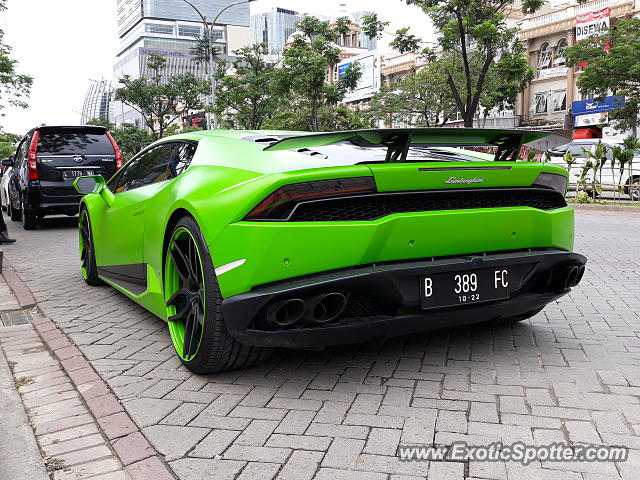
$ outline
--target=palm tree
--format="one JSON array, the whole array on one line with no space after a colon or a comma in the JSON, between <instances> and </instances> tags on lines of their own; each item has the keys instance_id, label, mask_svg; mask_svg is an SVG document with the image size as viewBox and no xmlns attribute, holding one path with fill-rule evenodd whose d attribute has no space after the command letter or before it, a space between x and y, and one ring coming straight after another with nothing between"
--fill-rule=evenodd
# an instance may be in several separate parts
<instances>
[{"instance_id":1,"label":"palm tree","mask_svg":"<svg viewBox=\"0 0 640 480\"><path fill-rule=\"evenodd\" d=\"M623 146L627 161L629 164L629 184L628 191L632 201L640 200L640 188L635 186L634 186L633 163L635 155L640 149L640 140L631 134L623 140Z\"/></svg>"},{"instance_id":2,"label":"palm tree","mask_svg":"<svg viewBox=\"0 0 640 480\"><path fill-rule=\"evenodd\" d=\"M576 163L577 159L573 153L569 152L564 154L563 158L564 160L567 164L567 169L569 176L569 183L571 179L570 175L572 167ZM576 191L577 193L577 188Z\"/></svg>"},{"instance_id":3,"label":"palm tree","mask_svg":"<svg viewBox=\"0 0 640 480\"><path fill-rule=\"evenodd\" d=\"M592 187L592 197L595 203L597 192L597 188L596 183L598 183L601 189L602 169L607 159L607 147L600 141L593 152L582 147L582 150L586 157L591 160L585 163L585 168L588 162L590 165L590 169L593 170ZM599 172L599 182L596 176Z\"/></svg>"},{"instance_id":4,"label":"palm tree","mask_svg":"<svg viewBox=\"0 0 640 480\"><path fill-rule=\"evenodd\" d=\"M624 167L627 162L627 155L625 150L621 146L617 145L612 148L612 155L611 166L612 176L614 184L614 200L616 200L616 194L620 193L622 188L621 184L624 171ZM617 161L619 169L619 176L617 181L615 175L615 167Z\"/></svg>"}]
</instances>

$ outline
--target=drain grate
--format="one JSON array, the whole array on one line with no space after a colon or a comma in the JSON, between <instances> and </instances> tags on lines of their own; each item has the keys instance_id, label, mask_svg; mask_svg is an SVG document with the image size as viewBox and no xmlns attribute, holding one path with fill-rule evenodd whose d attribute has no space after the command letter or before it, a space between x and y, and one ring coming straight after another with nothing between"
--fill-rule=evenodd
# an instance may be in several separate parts
<instances>
[{"instance_id":1,"label":"drain grate","mask_svg":"<svg viewBox=\"0 0 640 480\"><path fill-rule=\"evenodd\" d=\"M4 326L27 325L31 323L30 314L26 312L22 311L12 311L8 312L4 312L0 313L0 325Z\"/></svg>"}]
</instances>

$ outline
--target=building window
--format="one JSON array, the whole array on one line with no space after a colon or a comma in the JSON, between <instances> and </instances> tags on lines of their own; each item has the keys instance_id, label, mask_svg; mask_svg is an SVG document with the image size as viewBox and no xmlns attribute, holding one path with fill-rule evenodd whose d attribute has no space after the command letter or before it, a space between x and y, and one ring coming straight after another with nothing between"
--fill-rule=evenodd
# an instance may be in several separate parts
<instances>
[{"instance_id":1,"label":"building window","mask_svg":"<svg viewBox=\"0 0 640 480\"><path fill-rule=\"evenodd\" d=\"M534 113L536 114L547 113L547 96L548 98L547 92L539 92L534 94Z\"/></svg>"},{"instance_id":2,"label":"building window","mask_svg":"<svg viewBox=\"0 0 640 480\"><path fill-rule=\"evenodd\" d=\"M554 112L557 112L566 110L566 89L559 90L555 90L551 92L552 106Z\"/></svg>"},{"instance_id":3,"label":"building window","mask_svg":"<svg viewBox=\"0 0 640 480\"><path fill-rule=\"evenodd\" d=\"M174 31L173 26L169 25L157 24L146 24L145 29L146 32L149 33L169 35L173 35Z\"/></svg>"},{"instance_id":4,"label":"building window","mask_svg":"<svg viewBox=\"0 0 640 480\"><path fill-rule=\"evenodd\" d=\"M551 47L549 43L545 42L541 47L539 54L538 69L542 69L550 67L551 63L552 55L552 51Z\"/></svg>"},{"instance_id":5,"label":"building window","mask_svg":"<svg viewBox=\"0 0 640 480\"><path fill-rule=\"evenodd\" d=\"M566 66L566 61L564 55L565 50L568 48L568 43L567 39L563 38L557 44L556 54L554 64L558 66Z\"/></svg>"},{"instance_id":6,"label":"building window","mask_svg":"<svg viewBox=\"0 0 640 480\"><path fill-rule=\"evenodd\" d=\"M178 32L179 36L199 37L201 34L201 28L199 27L191 26L179 25L178 28Z\"/></svg>"}]
</instances>

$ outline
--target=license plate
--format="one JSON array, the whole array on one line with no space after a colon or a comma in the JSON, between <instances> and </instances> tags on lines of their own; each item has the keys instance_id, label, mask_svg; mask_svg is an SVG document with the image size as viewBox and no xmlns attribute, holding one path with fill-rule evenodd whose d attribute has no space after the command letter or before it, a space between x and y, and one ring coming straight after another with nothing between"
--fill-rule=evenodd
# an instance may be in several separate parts
<instances>
[{"instance_id":1,"label":"license plate","mask_svg":"<svg viewBox=\"0 0 640 480\"><path fill-rule=\"evenodd\" d=\"M423 309L454 306L479 303L496 300L508 299L513 291L518 289L521 282L523 273L531 267L526 265L513 265L511 266L433 274L421 277L421 305Z\"/></svg>"},{"instance_id":2,"label":"license plate","mask_svg":"<svg viewBox=\"0 0 640 480\"><path fill-rule=\"evenodd\" d=\"M63 175L63 179L73 179L81 176L90 175L96 175L95 170L64 170L62 171Z\"/></svg>"}]
</instances>

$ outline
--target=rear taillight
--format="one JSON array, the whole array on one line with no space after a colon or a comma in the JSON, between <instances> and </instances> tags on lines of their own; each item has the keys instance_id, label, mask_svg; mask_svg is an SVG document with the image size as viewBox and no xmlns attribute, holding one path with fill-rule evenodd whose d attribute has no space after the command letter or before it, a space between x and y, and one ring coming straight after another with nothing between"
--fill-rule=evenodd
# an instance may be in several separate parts
<instances>
[{"instance_id":1,"label":"rear taillight","mask_svg":"<svg viewBox=\"0 0 640 480\"><path fill-rule=\"evenodd\" d=\"M116 166L116 170L119 170L123 165L123 161L119 147L114 139L111 134L107 130L106 134L112 145L114 149L115 155Z\"/></svg>"},{"instance_id":2,"label":"rear taillight","mask_svg":"<svg viewBox=\"0 0 640 480\"><path fill-rule=\"evenodd\" d=\"M539 174L532 185L533 187L549 189L556 191L564 196L566 195L568 182L566 176L559 174L555 174L543 172Z\"/></svg>"},{"instance_id":3,"label":"rear taillight","mask_svg":"<svg viewBox=\"0 0 640 480\"><path fill-rule=\"evenodd\" d=\"M37 148L39 137L39 131L35 130L32 140L29 147L28 154L27 171L28 169L28 180L38 180L37 159Z\"/></svg>"},{"instance_id":4,"label":"rear taillight","mask_svg":"<svg viewBox=\"0 0 640 480\"><path fill-rule=\"evenodd\" d=\"M348 195L371 193L376 193L375 183L372 177L356 177L351 178L324 180L292 184L281 187L266 198L247 215L247 220L280 220L288 218L298 202L309 200L337 197Z\"/></svg>"}]
</instances>

